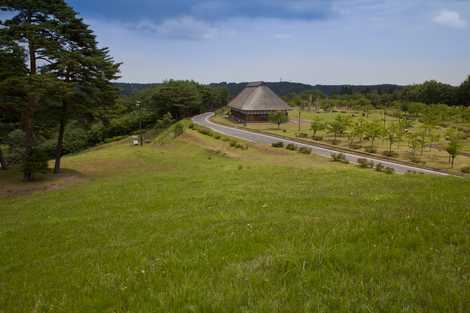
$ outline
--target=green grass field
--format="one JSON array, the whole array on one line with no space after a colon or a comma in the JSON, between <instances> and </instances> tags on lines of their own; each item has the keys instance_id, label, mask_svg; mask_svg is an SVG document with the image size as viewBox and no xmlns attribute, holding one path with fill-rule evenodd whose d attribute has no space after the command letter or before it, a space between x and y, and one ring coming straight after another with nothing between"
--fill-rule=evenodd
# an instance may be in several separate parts
<instances>
[{"instance_id":1,"label":"green grass field","mask_svg":"<svg viewBox=\"0 0 470 313\"><path fill-rule=\"evenodd\" d=\"M18 181L14 172L0 173L0 312L314 312L468 312L470 305L470 181L461 178L418 175L388 175L285 150L249 144L249 150L231 149L227 143L189 131L171 143L132 148L126 143L116 143L64 158L66 172L59 178L40 181L26 186Z\"/></svg>"},{"instance_id":2,"label":"green grass field","mask_svg":"<svg viewBox=\"0 0 470 313\"><path fill-rule=\"evenodd\" d=\"M421 155L419 150L417 155L422 165L444 170L454 174L461 174L461 169L470 166L470 138L461 141L462 153L456 159L455 167L452 169L449 163L449 156L446 151L447 143L445 139L445 134L448 128L438 128L442 139L433 147L426 147ZM264 132L296 138L299 131L298 115L299 109L293 109L289 114L289 122L282 124L279 129L276 125L269 123L248 123L246 127ZM333 121L338 115L349 116L355 121L362 117L362 113L354 111L345 111L337 112L323 112L319 113L308 111L301 111L301 123L300 132L310 136L305 140L311 140L312 132L310 128L312 120L316 117L325 123ZM408 142L405 137L401 143L393 145L393 150L397 155L395 159L403 161L410 162L411 156ZM337 146L362 152L371 145L369 141L365 140L361 142L354 141L361 148L353 149L349 146L348 137L345 135L338 139ZM378 155L382 155L383 152L389 150L389 145L387 141L381 138L377 138L375 145ZM213 120L219 123L239 127L244 126L220 115L213 116ZM383 121L383 111L379 110L372 110L366 119L369 121ZM322 137L321 143L332 144L334 137L325 130L319 132L316 134ZM386 125L397 121L395 117L386 116ZM416 121L415 126L421 124Z\"/></svg>"}]
</instances>

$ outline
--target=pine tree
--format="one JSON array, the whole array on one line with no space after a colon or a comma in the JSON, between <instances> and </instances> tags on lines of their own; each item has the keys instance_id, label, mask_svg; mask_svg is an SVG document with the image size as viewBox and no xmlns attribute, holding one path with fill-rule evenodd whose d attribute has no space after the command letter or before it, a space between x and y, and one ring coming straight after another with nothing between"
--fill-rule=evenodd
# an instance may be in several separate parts
<instances>
[{"instance_id":1,"label":"pine tree","mask_svg":"<svg viewBox=\"0 0 470 313\"><path fill-rule=\"evenodd\" d=\"M109 93L109 80L115 78L120 64L115 64L108 55L108 49L97 49L94 35L77 15L75 11L62 0L1 0L0 5L0 10L15 13L13 17L1 23L0 32L1 43L0 50L4 50L6 46L3 42L10 42L25 48L25 53L27 57L23 62L26 69L26 75L21 75L17 70L9 77L9 81L16 81L18 86L22 86L24 104L19 110L21 115L22 127L25 133L24 180L32 180L34 168L27 164L37 164L33 157L40 154L35 152L35 137L34 130L35 114L47 103L46 96L54 92L56 97L62 95L57 116L60 124L58 140L56 169L60 169L60 158L62 154L63 136L69 110L84 99L83 103L95 103L102 93Z\"/></svg>"}]
</instances>

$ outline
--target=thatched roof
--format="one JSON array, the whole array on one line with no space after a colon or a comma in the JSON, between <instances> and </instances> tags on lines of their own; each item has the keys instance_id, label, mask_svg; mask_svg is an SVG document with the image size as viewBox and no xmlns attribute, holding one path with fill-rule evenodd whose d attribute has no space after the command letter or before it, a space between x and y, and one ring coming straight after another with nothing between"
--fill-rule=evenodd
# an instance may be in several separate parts
<instances>
[{"instance_id":1,"label":"thatched roof","mask_svg":"<svg viewBox=\"0 0 470 313\"><path fill-rule=\"evenodd\" d=\"M228 105L231 108L243 111L282 111L291 110L288 104L274 93L273 91L262 82L254 82L248 84L244 90L231 101Z\"/></svg>"}]
</instances>

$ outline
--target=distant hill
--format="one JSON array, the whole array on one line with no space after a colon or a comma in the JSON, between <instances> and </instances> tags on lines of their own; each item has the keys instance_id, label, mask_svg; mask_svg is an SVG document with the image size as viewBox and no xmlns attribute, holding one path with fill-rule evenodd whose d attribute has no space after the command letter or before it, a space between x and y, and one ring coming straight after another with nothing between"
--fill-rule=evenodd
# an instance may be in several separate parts
<instances>
[{"instance_id":1,"label":"distant hill","mask_svg":"<svg viewBox=\"0 0 470 313\"><path fill-rule=\"evenodd\" d=\"M266 82L267 86L280 96L286 96L291 93L299 93L310 90L318 90L327 95L338 94L349 94L358 92L375 91L382 93L392 92L403 88L403 86L390 84L370 85L314 85L292 82ZM226 86L232 96L236 95L245 87L247 83L228 83L224 82L222 83L210 84L214 86Z\"/></svg>"},{"instance_id":2,"label":"distant hill","mask_svg":"<svg viewBox=\"0 0 470 313\"><path fill-rule=\"evenodd\" d=\"M348 94L357 92L376 91L380 93L386 93L401 89L403 86L390 84L370 85L314 85L292 82L265 82L274 92L280 96L286 96L291 93L300 93L309 90L317 89L327 95L338 94ZM157 83L150 84L136 83L115 83L114 85L120 89L123 96L128 96L147 88L160 85ZM231 83L223 82L221 83L212 83L211 86L216 86L227 87L232 97L238 94L246 86L247 82L239 83Z\"/></svg>"},{"instance_id":3,"label":"distant hill","mask_svg":"<svg viewBox=\"0 0 470 313\"><path fill-rule=\"evenodd\" d=\"M119 89L122 96L129 96L134 94L142 90L159 85L158 83L113 83L113 85Z\"/></svg>"}]
</instances>

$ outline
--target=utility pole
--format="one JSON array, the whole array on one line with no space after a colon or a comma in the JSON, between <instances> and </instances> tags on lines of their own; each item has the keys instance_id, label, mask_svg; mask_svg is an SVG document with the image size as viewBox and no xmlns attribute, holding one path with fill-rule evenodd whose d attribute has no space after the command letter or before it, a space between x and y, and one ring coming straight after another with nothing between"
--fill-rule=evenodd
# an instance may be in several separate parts
<instances>
[{"instance_id":1,"label":"utility pole","mask_svg":"<svg viewBox=\"0 0 470 313\"><path fill-rule=\"evenodd\" d=\"M139 121L139 138L140 146L143 146L143 142L142 125L142 113L141 115L142 110L141 105L141 101L137 100L136 103L137 109L138 107Z\"/></svg>"},{"instance_id":2,"label":"utility pole","mask_svg":"<svg viewBox=\"0 0 470 313\"><path fill-rule=\"evenodd\" d=\"M299 109L298 120L298 132L300 135L301 127L301 112Z\"/></svg>"}]
</instances>

